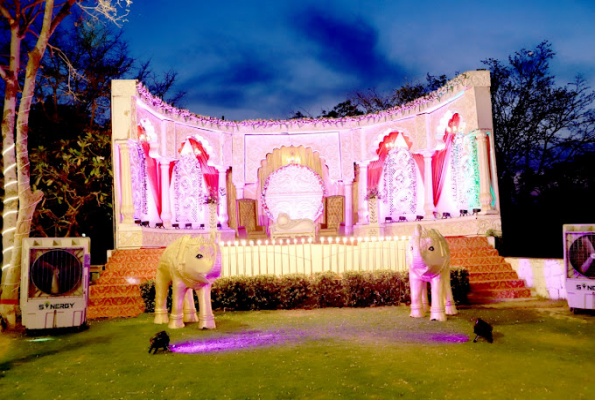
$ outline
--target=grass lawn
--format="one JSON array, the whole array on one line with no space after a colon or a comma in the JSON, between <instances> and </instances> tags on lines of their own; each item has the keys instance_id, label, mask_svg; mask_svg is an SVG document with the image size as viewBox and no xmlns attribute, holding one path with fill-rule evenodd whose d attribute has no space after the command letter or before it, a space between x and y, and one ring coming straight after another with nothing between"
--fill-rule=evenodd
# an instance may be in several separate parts
<instances>
[{"instance_id":1,"label":"grass lawn","mask_svg":"<svg viewBox=\"0 0 595 400\"><path fill-rule=\"evenodd\" d=\"M48 336L0 334L0 399L106 399L185 398L294 399L377 398L530 399L593 398L595 391L595 316L591 313L571 314L563 303L542 302L538 308L519 302L514 307L466 308L446 322L431 322L427 319L412 319L406 306L393 307L245 312L216 312L217 330L200 332L195 323L177 331L154 325L150 313L131 319L91 321L86 331ZM182 343L200 340L200 353L166 353L148 354L149 337L165 328L180 351L185 349ZM482 340L473 344L473 322L478 316L494 325L494 344Z\"/></svg>"}]
</instances>

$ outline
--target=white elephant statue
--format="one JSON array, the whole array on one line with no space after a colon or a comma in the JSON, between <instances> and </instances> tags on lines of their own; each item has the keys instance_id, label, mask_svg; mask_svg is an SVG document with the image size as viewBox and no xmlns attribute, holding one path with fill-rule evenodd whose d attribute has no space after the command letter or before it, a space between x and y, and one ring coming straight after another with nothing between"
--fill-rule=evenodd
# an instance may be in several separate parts
<instances>
[{"instance_id":1,"label":"white elephant statue","mask_svg":"<svg viewBox=\"0 0 595 400\"><path fill-rule=\"evenodd\" d=\"M199 322L200 329L215 329L215 324L211 301L211 285L221 274L221 254L213 233L208 239L194 238L188 235L176 240L166 248L159 262L156 278L155 316L154 323L158 324L169 323L168 328L173 329L181 328L185 326L184 322ZM171 316L168 320L167 299L169 284L172 284L172 307ZM199 316L197 316L192 289L196 291L199 303Z\"/></svg>"},{"instance_id":2,"label":"white elephant statue","mask_svg":"<svg viewBox=\"0 0 595 400\"><path fill-rule=\"evenodd\" d=\"M435 229L424 229L418 223L411 237L407 253L407 264L409 268L409 276L411 296L411 309L410 316L416 318L424 317L428 309L427 288L427 282L431 282L432 303L430 309L430 320L446 321L446 315L453 315L457 314L450 283L450 253L448 244L444 237Z\"/></svg>"}]
</instances>

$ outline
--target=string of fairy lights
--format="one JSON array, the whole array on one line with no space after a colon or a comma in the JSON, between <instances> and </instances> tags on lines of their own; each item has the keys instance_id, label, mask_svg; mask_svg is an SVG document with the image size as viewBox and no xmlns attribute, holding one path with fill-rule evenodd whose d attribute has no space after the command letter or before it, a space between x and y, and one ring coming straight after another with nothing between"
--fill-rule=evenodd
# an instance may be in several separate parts
<instances>
[{"instance_id":1,"label":"string of fairy lights","mask_svg":"<svg viewBox=\"0 0 595 400\"><path fill-rule=\"evenodd\" d=\"M4 263L1 270L11 267L12 264L9 261L7 264L5 254L14 249L14 246L5 247L2 252ZM14 162L4 168L3 173L4 177L6 178L8 172L17 167L16 161ZM3 200L4 208L6 208L6 205L14 201L18 201L19 196L11 196L13 197L8 197ZM14 179L4 183L4 188L5 190L11 186L18 185L18 180ZM17 210L3 211L3 219L11 215L19 213ZM9 152L14 150L16 144L12 144L2 152L3 157ZM16 227L11 227L3 230L2 233L3 236L8 233L16 231Z\"/></svg>"}]
</instances>

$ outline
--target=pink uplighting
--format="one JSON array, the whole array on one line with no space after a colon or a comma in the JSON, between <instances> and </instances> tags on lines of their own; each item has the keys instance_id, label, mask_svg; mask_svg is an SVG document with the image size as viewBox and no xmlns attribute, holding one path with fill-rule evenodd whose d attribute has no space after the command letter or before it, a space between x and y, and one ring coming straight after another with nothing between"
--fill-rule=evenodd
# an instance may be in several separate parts
<instances>
[{"instance_id":1,"label":"pink uplighting","mask_svg":"<svg viewBox=\"0 0 595 400\"><path fill-rule=\"evenodd\" d=\"M345 332L332 328L324 332L307 332L298 330L284 331L250 331L234 333L229 333L225 336L221 337L190 341L171 345L170 350L175 353L192 354L200 354L258 348L265 348L285 344L289 342L297 342L334 339L348 339L362 335L362 331ZM470 340L468 335L460 333L450 333L438 332L416 333L395 330L386 334L380 334L378 339L383 339L396 345L403 342L420 342L448 344L466 343Z\"/></svg>"},{"instance_id":2,"label":"pink uplighting","mask_svg":"<svg viewBox=\"0 0 595 400\"><path fill-rule=\"evenodd\" d=\"M228 336L223 337L192 341L177 344L170 346L171 351L177 353L184 353L188 354L199 353L208 353L235 350L258 347L268 347L283 343L289 340L296 340L298 336L296 333L290 333L279 331L274 332L258 331L249 331L247 332L233 333Z\"/></svg>"}]
</instances>

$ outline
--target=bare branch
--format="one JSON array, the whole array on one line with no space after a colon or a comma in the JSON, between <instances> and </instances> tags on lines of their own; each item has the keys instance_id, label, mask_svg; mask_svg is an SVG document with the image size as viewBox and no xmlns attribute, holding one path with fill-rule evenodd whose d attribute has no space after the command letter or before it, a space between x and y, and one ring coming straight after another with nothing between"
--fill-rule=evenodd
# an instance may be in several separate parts
<instances>
[{"instance_id":1,"label":"bare branch","mask_svg":"<svg viewBox=\"0 0 595 400\"><path fill-rule=\"evenodd\" d=\"M94 19L98 19L102 16L119 27L121 22L127 22L126 18L129 13L129 9L132 3L132 0L97 0L97 5L93 6L84 6L79 3L79 7ZM123 14L118 16L119 9L123 9Z\"/></svg>"}]
</instances>

